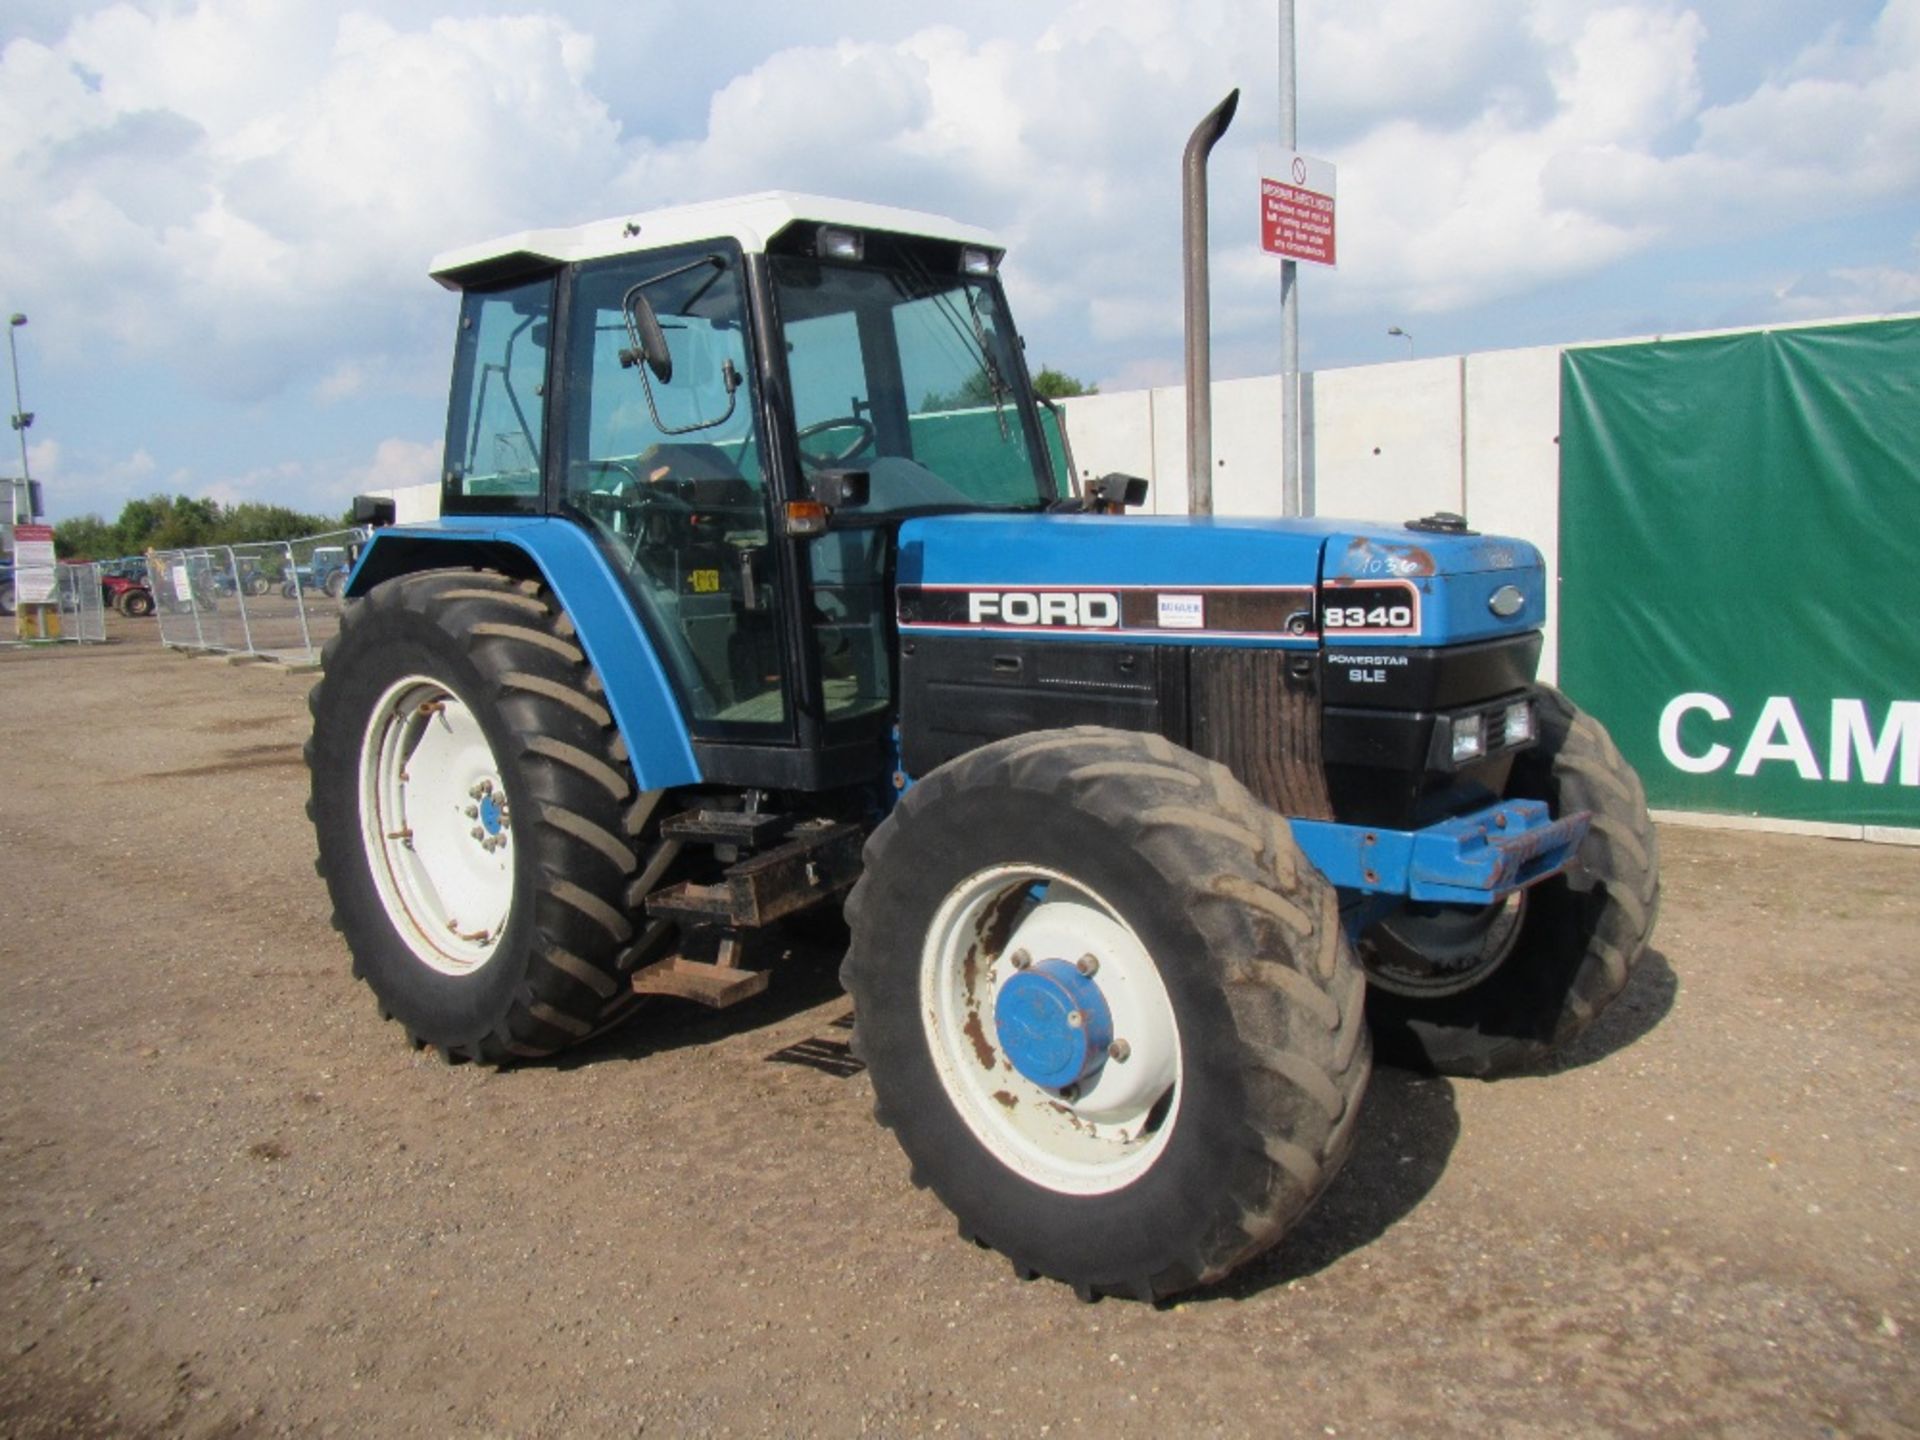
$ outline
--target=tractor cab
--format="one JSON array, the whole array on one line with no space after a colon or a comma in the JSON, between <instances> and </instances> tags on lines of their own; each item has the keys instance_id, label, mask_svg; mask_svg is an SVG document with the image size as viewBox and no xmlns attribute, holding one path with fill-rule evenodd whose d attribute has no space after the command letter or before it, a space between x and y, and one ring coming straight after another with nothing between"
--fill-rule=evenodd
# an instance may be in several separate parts
<instances>
[{"instance_id":1,"label":"tractor cab","mask_svg":"<svg viewBox=\"0 0 1920 1440\"><path fill-rule=\"evenodd\" d=\"M703 770L805 788L842 783L881 766L895 699L888 572L895 523L913 514L1043 509L1069 485L1058 421L1037 407L997 274L1002 249L983 233L928 215L782 193L562 231L522 235L441 258L434 276L463 292L443 477L443 513L454 527L485 517L556 517L584 526L628 597L667 675Z\"/></svg>"}]
</instances>

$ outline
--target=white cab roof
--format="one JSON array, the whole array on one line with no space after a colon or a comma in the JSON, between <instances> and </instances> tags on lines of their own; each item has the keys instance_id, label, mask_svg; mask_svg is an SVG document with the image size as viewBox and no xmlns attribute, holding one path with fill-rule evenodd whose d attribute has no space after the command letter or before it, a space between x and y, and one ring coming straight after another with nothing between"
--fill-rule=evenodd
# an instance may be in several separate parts
<instances>
[{"instance_id":1,"label":"white cab roof","mask_svg":"<svg viewBox=\"0 0 1920 1440\"><path fill-rule=\"evenodd\" d=\"M988 232L931 213L784 191L770 191L737 198L692 204L604 220L575 227L525 231L443 253L433 260L429 273L448 288L459 289L466 275L493 271L500 262L516 255L567 263L674 245L729 237L749 253L764 252L770 240L795 222L827 223L851 228L941 239L1003 252L1005 247Z\"/></svg>"}]
</instances>

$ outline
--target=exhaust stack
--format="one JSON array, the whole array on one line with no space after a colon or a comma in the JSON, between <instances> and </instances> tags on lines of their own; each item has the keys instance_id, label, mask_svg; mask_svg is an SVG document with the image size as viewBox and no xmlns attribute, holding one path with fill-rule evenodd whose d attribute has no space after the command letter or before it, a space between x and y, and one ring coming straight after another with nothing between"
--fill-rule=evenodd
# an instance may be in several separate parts
<instances>
[{"instance_id":1,"label":"exhaust stack","mask_svg":"<svg viewBox=\"0 0 1920 1440\"><path fill-rule=\"evenodd\" d=\"M1207 166L1209 154L1230 125L1240 96L1237 87L1199 123L1190 136L1183 157L1183 234L1188 493L1189 511L1195 515L1212 515L1212 473L1210 367L1210 304L1208 259Z\"/></svg>"}]
</instances>

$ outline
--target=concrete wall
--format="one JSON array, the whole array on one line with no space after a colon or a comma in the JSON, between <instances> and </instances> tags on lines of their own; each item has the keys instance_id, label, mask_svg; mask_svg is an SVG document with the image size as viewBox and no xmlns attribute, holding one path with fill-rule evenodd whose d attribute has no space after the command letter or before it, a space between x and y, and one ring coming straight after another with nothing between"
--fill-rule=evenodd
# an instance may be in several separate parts
<instances>
[{"instance_id":1,"label":"concrete wall","mask_svg":"<svg viewBox=\"0 0 1920 1440\"><path fill-rule=\"evenodd\" d=\"M440 512L441 487L437 482L363 492L374 496L394 499L396 509L396 523L416 523L438 519Z\"/></svg>"}]
</instances>

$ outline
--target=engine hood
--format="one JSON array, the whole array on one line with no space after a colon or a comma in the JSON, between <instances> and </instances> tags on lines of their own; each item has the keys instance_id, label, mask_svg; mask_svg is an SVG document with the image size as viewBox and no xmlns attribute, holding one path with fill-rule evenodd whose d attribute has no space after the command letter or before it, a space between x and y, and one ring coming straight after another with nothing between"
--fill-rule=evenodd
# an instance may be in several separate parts
<instances>
[{"instance_id":1,"label":"engine hood","mask_svg":"<svg viewBox=\"0 0 1920 1440\"><path fill-rule=\"evenodd\" d=\"M1401 526L1321 520L1060 515L971 515L911 519L900 526L897 574L898 619L904 632L1005 633L1162 643L1315 646L1326 640L1366 639L1369 644L1434 646L1486 639L1540 628L1545 616L1544 567L1535 546L1511 538L1413 531Z\"/></svg>"}]
</instances>

